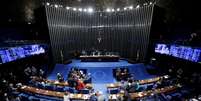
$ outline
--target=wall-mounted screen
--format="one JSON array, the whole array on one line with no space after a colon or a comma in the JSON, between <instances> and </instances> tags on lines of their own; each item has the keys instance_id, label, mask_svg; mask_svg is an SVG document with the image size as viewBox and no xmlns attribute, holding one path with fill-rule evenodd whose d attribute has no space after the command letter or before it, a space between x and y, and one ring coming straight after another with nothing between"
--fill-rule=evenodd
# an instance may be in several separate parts
<instances>
[{"instance_id":1,"label":"wall-mounted screen","mask_svg":"<svg viewBox=\"0 0 201 101\"><path fill-rule=\"evenodd\" d=\"M156 44L155 49L155 53L165 54L171 56L175 57L180 58L191 61L201 63L201 48L195 48L187 46L176 45L162 44Z\"/></svg>"},{"instance_id":2,"label":"wall-mounted screen","mask_svg":"<svg viewBox=\"0 0 201 101\"><path fill-rule=\"evenodd\" d=\"M155 52L158 53L163 54L167 54L167 56L170 52L169 46L165 44L157 44L155 48Z\"/></svg>"},{"instance_id":3,"label":"wall-mounted screen","mask_svg":"<svg viewBox=\"0 0 201 101\"><path fill-rule=\"evenodd\" d=\"M43 45L33 44L35 45L27 45L16 47L12 47L8 48L0 49L0 64L9 62L19 59L34 55L39 54L45 53L45 46Z\"/></svg>"}]
</instances>

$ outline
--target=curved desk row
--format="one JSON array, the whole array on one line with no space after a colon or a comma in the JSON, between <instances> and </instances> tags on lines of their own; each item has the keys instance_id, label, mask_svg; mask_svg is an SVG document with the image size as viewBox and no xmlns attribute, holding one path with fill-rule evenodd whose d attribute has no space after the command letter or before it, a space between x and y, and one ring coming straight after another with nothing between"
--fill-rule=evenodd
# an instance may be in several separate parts
<instances>
[{"instance_id":1,"label":"curved desk row","mask_svg":"<svg viewBox=\"0 0 201 101\"><path fill-rule=\"evenodd\" d=\"M69 86L68 82L67 81L61 82L60 82L56 80L48 80L43 78L39 78L39 77L34 76L30 78L32 78L32 81L37 82L43 82L48 83L52 85L61 86ZM92 84L86 84L86 88L88 89L92 89Z\"/></svg>"},{"instance_id":2,"label":"curved desk row","mask_svg":"<svg viewBox=\"0 0 201 101\"><path fill-rule=\"evenodd\" d=\"M136 100L136 99L145 97L155 95L155 94L166 93L174 91L178 88L180 87L180 85L176 85L174 86L170 86L162 88L160 88L152 90L144 91L143 92L129 93L129 95L131 100ZM110 99L108 100L115 100L119 98L124 96L124 94L122 93L118 93L120 94L109 94L108 98Z\"/></svg>"},{"instance_id":3,"label":"curved desk row","mask_svg":"<svg viewBox=\"0 0 201 101\"><path fill-rule=\"evenodd\" d=\"M37 94L42 95L53 97L63 98L64 96L64 92L51 91L49 90L39 89L35 87L27 86L23 85L19 90L22 92L27 93ZM81 100L85 100L89 99L91 95L89 94L69 94L69 98L72 99Z\"/></svg>"},{"instance_id":4,"label":"curved desk row","mask_svg":"<svg viewBox=\"0 0 201 101\"><path fill-rule=\"evenodd\" d=\"M162 76L149 79L142 80L138 80L138 81L140 85L152 83L159 81L161 79L166 78L167 80L168 76L166 75L164 76ZM116 88L121 87L121 83L119 82L117 83L107 84L107 86L106 84L107 88Z\"/></svg>"},{"instance_id":5,"label":"curved desk row","mask_svg":"<svg viewBox=\"0 0 201 101\"><path fill-rule=\"evenodd\" d=\"M144 97L153 95L162 93L166 93L174 91L178 88L180 87L177 85L174 86L170 86L162 88L154 89L155 90L150 90L142 92L134 93L129 93L130 98L132 99L136 99Z\"/></svg>"}]
</instances>

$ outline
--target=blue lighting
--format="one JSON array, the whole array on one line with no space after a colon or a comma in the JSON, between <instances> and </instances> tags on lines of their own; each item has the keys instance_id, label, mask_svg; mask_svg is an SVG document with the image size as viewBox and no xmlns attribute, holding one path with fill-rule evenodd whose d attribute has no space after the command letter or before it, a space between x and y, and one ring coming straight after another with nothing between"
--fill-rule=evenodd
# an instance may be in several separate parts
<instances>
[{"instance_id":1,"label":"blue lighting","mask_svg":"<svg viewBox=\"0 0 201 101\"><path fill-rule=\"evenodd\" d=\"M45 46L43 45L33 44L35 45L28 45L16 47L13 47L4 49L0 49L0 64L9 62L23 58L34 55L36 55L40 54L45 53Z\"/></svg>"},{"instance_id":2,"label":"blue lighting","mask_svg":"<svg viewBox=\"0 0 201 101\"><path fill-rule=\"evenodd\" d=\"M162 44L156 44L155 49L155 53L165 54L171 56L175 57L180 58L194 62L196 62L201 63L201 48L194 48L187 46L176 45Z\"/></svg>"}]
</instances>

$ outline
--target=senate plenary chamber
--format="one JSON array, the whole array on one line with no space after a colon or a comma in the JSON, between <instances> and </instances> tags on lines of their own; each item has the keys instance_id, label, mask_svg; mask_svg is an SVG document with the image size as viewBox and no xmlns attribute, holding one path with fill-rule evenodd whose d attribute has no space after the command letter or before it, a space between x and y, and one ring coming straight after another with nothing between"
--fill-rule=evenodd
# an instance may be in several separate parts
<instances>
[{"instance_id":1,"label":"senate plenary chamber","mask_svg":"<svg viewBox=\"0 0 201 101\"><path fill-rule=\"evenodd\" d=\"M199 11L201 8L199 0L1 0L0 7L0 101L201 101L201 18Z\"/></svg>"}]
</instances>

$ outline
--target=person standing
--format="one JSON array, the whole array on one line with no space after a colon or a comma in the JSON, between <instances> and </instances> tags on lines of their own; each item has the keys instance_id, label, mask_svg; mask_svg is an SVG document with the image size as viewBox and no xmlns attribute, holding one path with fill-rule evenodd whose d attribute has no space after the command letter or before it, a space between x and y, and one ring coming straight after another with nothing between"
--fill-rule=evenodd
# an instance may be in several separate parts
<instances>
[{"instance_id":1,"label":"person standing","mask_svg":"<svg viewBox=\"0 0 201 101\"><path fill-rule=\"evenodd\" d=\"M69 92L65 92L63 98L65 99L62 101L70 101L70 99Z\"/></svg>"},{"instance_id":2,"label":"person standing","mask_svg":"<svg viewBox=\"0 0 201 101\"><path fill-rule=\"evenodd\" d=\"M36 76L37 72L37 70L33 65L31 68L31 74L32 76Z\"/></svg>"}]
</instances>

